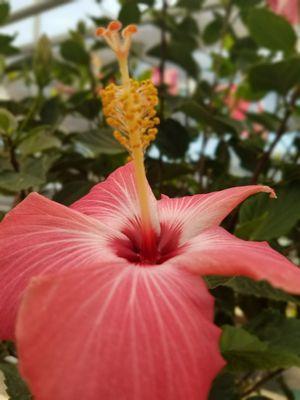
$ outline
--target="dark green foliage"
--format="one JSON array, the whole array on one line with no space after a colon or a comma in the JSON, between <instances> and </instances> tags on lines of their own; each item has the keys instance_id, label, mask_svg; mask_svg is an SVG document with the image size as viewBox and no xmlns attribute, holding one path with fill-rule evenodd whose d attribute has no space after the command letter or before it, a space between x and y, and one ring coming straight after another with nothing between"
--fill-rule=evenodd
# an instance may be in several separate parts
<instances>
[{"instance_id":1,"label":"dark green foliage","mask_svg":"<svg viewBox=\"0 0 300 400\"><path fill-rule=\"evenodd\" d=\"M249 75L249 81L254 90L259 91L275 91L281 94L285 94L292 88L296 85L300 83L299 71L300 67L300 59L297 55L297 57L287 58L285 60L273 63L268 62L264 63L257 64L250 68Z\"/></svg>"},{"instance_id":2,"label":"dark green foliage","mask_svg":"<svg viewBox=\"0 0 300 400\"><path fill-rule=\"evenodd\" d=\"M7 19L9 15L10 7L8 2L4 1L1 3L0 4L0 24L3 24Z\"/></svg>"},{"instance_id":3,"label":"dark green foliage","mask_svg":"<svg viewBox=\"0 0 300 400\"><path fill-rule=\"evenodd\" d=\"M118 19L125 25L127 25L131 23L138 23L140 20L141 13L140 12L137 2L133 0L126 0L122 6L121 10L120 11Z\"/></svg>"},{"instance_id":4,"label":"dark green foliage","mask_svg":"<svg viewBox=\"0 0 300 400\"><path fill-rule=\"evenodd\" d=\"M7 393L10 397L10 399L15 400L31 400L32 397L27 388L27 387L21 378L19 374L16 366L7 362L0 362L0 370L4 375L5 379L4 381L7 388Z\"/></svg>"},{"instance_id":5,"label":"dark green foliage","mask_svg":"<svg viewBox=\"0 0 300 400\"><path fill-rule=\"evenodd\" d=\"M83 46L78 42L72 39L70 39L61 44L61 54L63 58L67 61L77 64L82 64L84 65L89 63L89 55L85 50Z\"/></svg>"},{"instance_id":6,"label":"dark green foliage","mask_svg":"<svg viewBox=\"0 0 300 400\"><path fill-rule=\"evenodd\" d=\"M293 29L285 18L277 15L266 9L252 8L248 14L247 23L251 35L260 46L268 48L271 50L282 50L286 52L292 52L295 46L297 38Z\"/></svg>"},{"instance_id":7,"label":"dark green foliage","mask_svg":"<svg viewBox=\"0 0 300 400\"><path fill-rule=\"evenodd\" d=\"M189 136L187 130L179 122L171 118L166 120L162 121L159 128L159 132L156 143L162 153L169 157L173 159L183 158L188 148L189 142Z\"/></svg>"},{"instance_id":8,"label":"dark green foliage","mask_svg":"<svg viewBox=\"0 0 300 400\"><path fill-rule=\"evenodd\" d=\"M297 353L297 349L293 350L285 345L274 344L270 338L266 338L266 340L262 340L254 334L248 332L242 328L234 327L230 325L223 327L223 332L221 340L221 344L222 354L228 363L226 368L235 372L238 371L270 370L280 368L286 368L294 366L300 366L300 358ZM299 335L299 323L291 333ZM283 342L287 344L288 338Z\"/></svg>"}]
</instances>

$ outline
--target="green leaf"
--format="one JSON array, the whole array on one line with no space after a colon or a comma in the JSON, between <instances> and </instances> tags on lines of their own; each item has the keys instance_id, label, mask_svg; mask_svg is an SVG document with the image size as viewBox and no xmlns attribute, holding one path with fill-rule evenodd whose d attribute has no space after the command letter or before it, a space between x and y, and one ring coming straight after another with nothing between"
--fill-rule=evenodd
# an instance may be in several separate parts
<instances>
[{"instance_id":1,"label":"green leaf","mask_svg":"<svg viewBox=\"0 0 300 400\"><path fill-rule=\"evenodd\" d=\"M226 283L232 279L224 276L215 275L211 275L209 276L205 276L205 281L209 289L214 289L220 286L222 286L226 285Z\"/></svg>"},{"instance_id":2,"label":"green leaf","mask_svg":"<svg viewBox=\"0 0 300 400\"><path fill-rule=\"evenodd\" d=\"M118 19L124 24L122 25L127 25L133 23L139 23L141 15L139 8L136 2L136 1L131 0L127 0L125 4L122 7L119 14Z\"/></svg>"},{"instance_id":3,"label":"green leaf","mask_svg":"<svg viewBox=\"0 0 300 400\"><path fill-rule=\"evenodd\" d=\"M208 45L211 45L217 42L220 38L224 23L223 19L219 16L217 16L214 20L208 23L205 28L203 34L203 38L204 42Z\"/></svg>"},{"instance_id":4,"label":"green leaf","mask_svg":"<svg viewBox=\"0 0 300 400\"><path fill-rule=\"evenodd\" d=\"M21 173L6 171L0 173L0 189L5 191L14 193L15 192L19 192L26 189L33 187L33 188L39 186L43 183L43 180L35 176L28 175L24 173Z\"/></svg>"},{"instance_id":5,"label":"green leaf","mask_svg":"<svg viewBox=\"0 0 300 400\"><path fill-rule=\"evenodd\" d=\"M165 182L175 180L182 180L186 178L189 174L193 174L194 170L192 166L188 163L184 163L164 162L163 166L162 165L160 159L147 158L147 177L150 183L153 188L159 182ZM164 168L162 172L162 167Z\"/></svg>"},{"instance_id":6,"label":"green leaf","mask_svg":"<svg viewBox=\"0 0 300 400\"><path fill-rule=\"evenodd\" d=\"M143 4L150 6L153 6L155 2L155 0L137 0L138 3Z\"/></svg>"},{"instance_id":7,"label":"green leaf","mask_svg":"<svg viewBox=\"0 0 300 400\"><path fill-rule=\"evenodd\" d=\"M267 112L254 113L252 112L247 112L247 116L250 121L258 124L261 125L266 128L270 131L274 131L273 132L277 130L280 123L280 120L277 115Z\"/></svg>"},{"instance_id":8,"label":"green leaf","mask_svg":"<svg viewBox=\"0 0 300 400\"><path fill-rule=\"evenodd\" d=\"M16 366L12 364L4 362L0 362L0 369L3 373L5 378L5 384L7 388L7 393L10 397L10 399L15 400L31 400L32 398L26 385L20 376Z\"/></svg>"},{"instance_id":9,"label":"green leaf","mask_svg":"<svg viewBox=\"0 0 300 400\"><path fill-rule=\"evenodd\" d=\"M81 91L77 92L70 98L70 102L73 106L71 110L79 113L86 118L90 120L96 118L99 114L99 112L101 108L101 103L100 98L96 98L92 97L90 91Z\"/></svg>"},{"instance_id":10,"label":"green leaf","mask_svg":"<svg viewBox=\"0 0 300 400\"><path fill-rule=\"evenodd\" d=\"M178 46L193 60L191 57L193 51L199 48L199 29L196 21L191 15L187 14L182 20L181 22L177 22L173 19L168 16L168 20L166 21L167 27L170 31L171 35L171 39L169 45L174 48ZM178 59L177 63L186 69L186 65L183 64L183 60L180 61L179 57L175 53L175 51L171 49L173 53L173 58ZM160 21L158 17L158 26L160 26ZM184 32L184 35L181 33Z\"/></svg>"},{"instance_id":11,"label":"green leaf","mask_svg":"<svg viewBox=\"0 0 300 400\"><path fill-rule=\"evenodd\" d=\"M82 197L87 194L94 184L92 182L86 181L74 180L76 181L69 182L64 184L62 189L54 195L53 200L68 206Z\"/></svg>"},{"instance_id":12,"label":"green leaf","mask_svg":"<svg viewBox=\"0 0 300 400\"><path fill-rule=\"evenodd\" d=\"M198 34L199 36L199 28L197 22L197 20L191 15L186 15L183 19L178 25L176 23L176 27L178 27L176 37L178 39L180 39L186 43L186 42L190 40L190 38L197 37ZM186 35L182 35L182 31L184 31Z\"/></svg>"},{"instance_id":13,"label":"green leaf","mask_svg":"<svg viewBox=\"0 0 300 400\"><path fill-rule=\"evenodd\" d=\"M214 289L220 286L228 287L232 289L237 293L249 296L253 296L259 298L265 298L276 301L285 302L292 302L300 306L300 297L291 295L279 289L272 287L268 282L264 281L255 281L249 278L243 277L231 277L217 276L211 275L213 276L206 276L205 280L207 284L210 289Z\"/></svg>"},{"instance_id":14,"label":"green leaf","mask_svg":"<svg viewBox=\"0 0 300 400\"><path fill-rule=\"evenodd\" d=\"M226 141L222 140L220 140L216 148L215 153L215 157L218 161L224 165L224 167L228 167L230 160L230 154L228 145Z\"/></svg>"},{"instance_id":15,"label":"green leaf","mask_svg":"<svg viewBox=\"0 0 300 400\"><path fill-rule=\"evenodd\" d=\"M235 277L231 278L224 283L224 286L232 288L236 292L245 295L249 295L254 296L260 298L267 298L275 301L288 302L293 302L300 305L300 298L289 294L273 287L266 281L254 281L249 278L243 277Z\"/></svg>"},{"instance_id":16,"label":"green leaf","mask_svg":"<svg viewBox=\"0 0 300 400\"><path fill-rule=\"evenodd\" d=\"M300 217L300 188L295 184L280 188L277 192L277 199L271 199L263 195L254 196L244 202L240 210L239 217L239 223L236 230L236 234L240 237L252 240L270 240L287 234L296 224Z\"/></svg>"},{"instance_id":17,"label":"green leaf","mask_svg":"<svg viewBox=\"0 0 300 400\"><path fill-rule=\"evenodd\" d=\"M57 96L46 100L43 105L40 112L41 122L45 125L55 125L59 120L62 114L62 109L63 111L64 107L58 96Z\"/></svg>"},{"instance_id":18,"label":"green leaf","mask_svg":"<svg viewBox=\"0 0 300 400\"><path fill-rule=\"evenodd\" d=\"M300 357L300 320L295 318L287 318L278 311L273 309L269 309L264 311L260 314L246 326L247 330L251 333L255 333L259 338L259 339L267 342L274 347L291 353Z\"/></svg>"},{"instance_id":19,"label":"green leaf","mask_svg":"<svg viewBox=\"0 0 300 400\"><path fill-rule=\"evenodd\" d=\"M258 4L262 3L262 0L233 0L233 4L234 4L239 7L243 9L251 8Z\"/></svg>"},{"instance_id":20,"label":"green leaf","mask_svg":"<svg viewBox=\"0 0 300 400\"><path fill-rule=\"evenodd\" d=\"M160 124L156 144L164 154L173 159L183 157L187 150L189 145L190 140L189 135L186 129L177 121L170 118L165 120Z\"/></svg>"},{"instance_id":21,"label":"green leaf","mask_svg":"<svg viewBox=\"0 0 300 400\"><path fill-rule=\"evenodd\" d=\"M16 130L18 125L17 121L13 115L7 110L3 108L0 108L0 134L10 136Z\"/></svg>"},{"instance_id":22,"label":"green leaf","mask_svg":"<svg viewBox=\"0 0 300 400\"><path fill-rule=\"evenodd\" d=\"M94 158L101 154L105 154L114 155L126 152L125 151L124 147L120 145L118 141L114 138L110 129L101 129L101 130L85 132L74 135L74 142L78 148L80 153L87 157L91 157Z\"/></svg>"},{"instance_id":23,"label":"green leaf","mask_svg":"<svg viewBox=\"0 0 300 400\"><path fill-rule=\"evenodd\" d=\"M177 5L178 7L182 7L188 10L199 10L201 7L203 3L203 0L178 0Z\"/></svg>"},{"instance_id":24,"label":"green leaf","mask_svg":"<svg viewBox=\"0 0 300 400\"><path fill-rule=\"evenodd\" d=\"M47 174L49 170L57 159L61 156L57 151L53 152L45 153L39 158L33 157L27 157L21 160L21 170L22 174L25 174L30 176L35 177L40 180L41 184L46 182Z\"/></svg>"},{"instance_id":25,"label":"green leaf","mask_svg":"<svg viewBox=\"0 0 300 400\"><path fill-rule=\"evenodd\" d=\"M194 59L192 55L192 50L188 43L186 43L175 41L170 42L172 43L168 43L166 50L164 54L167 59L175 63L181 67L191 75L192 77L197 78L199 71L198 65ZM157 45L150 49L147 53L151 56L159 58L161 57L161 46Z\"/></svg>"},{"instance_id":26,"label":"green leaf","mask_svg":"<svg viewBox=\"0 0 300 400\"><path fill-rule=\"evenodd\" d=\"M230 51L230 57L233 63L241 68L248 67L254 63L256 63L259 61L258 48L257 44L252 38L248 37L244 37L242 38L236 39Z\"/></svg>"},{"instance_id":27,"label":"green leaf","mask_svg":"<svg viewBox=\"0 0 300 400\"><path fill-rule=\"evenodd\" d=\"M78 105L74 110L75 111L76 111L89 120L96 118L99 114L101 106L101 103L100 99L91 98L87 98Z\"/></svg>"},{"instance_id":28,"label":"green leaf","mask_svg":"<svg viewBox=\"0 0 300 400\"><path fill-rule=\"evenodd\" d=\"M33 60L33 69L36 79L37 84L40 88L44 88L51 80L52 64L52 47L51 43L49 39L46 35L42 35L39 40L35 48Z\"/></svg>"},{"instance_id":29,"label":"green leaf","mask_svg":"<svg viewBox=\"0 0 300 400\"><path fill-rule=\"evenodd\" d=\"M60 51L63 58L68 61L77 64L85 64L85 65L89 64L90 57L89 55L84 48L83 45L76 41L72 39L69 39L64 42L61 45Z\"/></svg>"},{"instance_id":30,"label":"green leaf","mask_svg":"<svg viewBox=\"0 0 300 400\"><path fill-rule=\"evenodd\" d=\"M260 46L268 48L272 50L282 50L286 52L291 52L295 47L297 37L292 27L285 18L266 9L260 8L252 8L248 15L247 24L250 31L251 35Z\"/></svg>"},{"instance_id":31,"label":"green leaf","mask_svg":"<svg viewBox=\"0 0 300 400\"><path fill-rule=\"evenodd\" d=\"M24 139L18 147L19 151L21 152L23 156L27 156L32 154L39 153L52 148L59 148L61 145L61 141L56 137L52 134L48 133L46 128L42 126L34 129L33 131L29 132L28 137Z\"/></svg>"},{"instance_id":32,"label":"green leaf","mask_svg":"<svg viewBox=\"0 0 300 400\"><path fill-rule=\"evenodd\" d=\"M259 91L276 91L281 94L285 94L294 86L300 83L300 76L299 72L300 68L300 57L292 57L279 62L273 63L263 63L255 65L250 69L249 74L249 81L253 89Z\"/></svg>"},{"instance_id":33,"label":"green leaf","mask_svg":"<svg viewBox=\"0 0 300 400\"><path fill-rule=\"evenodd\" d=\"M239 400L240 397L238 395L237 388L234 375L231 373L226 372L228 373L219 374L215 380L214 380L212 388L210 392L208 400Z\"/></svg>"},{"instance_id":34,"label":"green leaf","mask_svg":"<svg viewBox=\"0 0 300 400\"><path fill-rule=\"evenodd\" d=\"M263 370L265 369L286 368L294 366L300 366L300 358L295 354L260 340L259 338L243 329L227 325L223 327L223 331L221 339L221 349L223 357L227 360L228 364L227 366L228 370L241 371L246 371L259 369Z\"/></svg>"},{"instance_id":35,"label":"green leaf","mask_svg":"<svg viewBox=\"0 0 300 400\"><path fill-rule=\"evenodd\" d=\"M252 138L248 139L242 141L235 137L234 137L229 140L230 145L234 151L239 157L241 166L246 169L251 171L255 168L258 159L261 154L262 149L259 145L258 141Z\"/></svg>"},{"instance_id":36,"label":"green leaf","mask_svg":"<svg viewBox=\"0 0 300 400\"><path fill-rule=\"evenodd\" d=\"M219 133L229 133L231 132L236 133L238 130L238 124L231 120L222 116L215 115L210 112L208 108L202 105L192 101L187 101L180 107L180 111L184 112L188 116L192 118L201 123L209 126Z\"/></svg>"},{"instance_id":37,"label":"green leaf","mask_svg":"<svg viewBox=\"0 0 300 400\"><path fill-rule=\"evenodd\" d=\"M9 56L17 54L19 51L16 47L12 46L11 42L12 43L14 39L14 37L9 35L4 34L0 34L0 54L2 54L6 56Z\"/></svg>"},{"instance_id":38,"label":"green leaf","mask_svg":"<svg viewBox=\"0 0 300 400\"><path fill-rule=\"evenodd\" d=\"M8 2L4 1L3 0L0 4L0 24L3 24L8 18L10 10L10 6Z\"/></svg>"}]
</instances>

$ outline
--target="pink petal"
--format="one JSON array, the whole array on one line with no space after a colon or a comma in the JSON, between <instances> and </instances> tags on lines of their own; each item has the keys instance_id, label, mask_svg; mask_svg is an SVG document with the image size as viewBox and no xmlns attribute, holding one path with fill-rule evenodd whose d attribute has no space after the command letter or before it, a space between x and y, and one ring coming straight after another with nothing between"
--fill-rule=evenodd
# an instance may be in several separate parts
<instances>
[{"instance_id":1,"label":"pink petal","mask_svg":"<svg viewBox=\"0 0 300 400\"><path fill-rule=\"evenodd\" d=\"M33 192L26 199L10 212L0 224L0 276L0 339L13 338L15 319L21 296L29 280L33 277L40 274L51 273L67 269L76 268L98 264L109 257L113 257L106 243L112 235L105 226L98 221L45 198Z\"/></svg>"},{"instance_id":2,"label":"pink petal","mask_svg":"<svg viewBox=\"0 0 300 400\"><path fill-rule=\"evenodd\" d=\"M179 242L181 244L185 243L187 240L194 237L206 229L219 224L234 208L248 197L256 193L261 192L270 193L271 197L275 197L274 191L267 186L257 185L250 186L236 187L206 194L202 194L171 199L165 196L158 202L159 212L159 216L161 223L161 228L165 236L164 242L170 240L174 237L180 237Z\"/></svg>"},{"instance_id":3,"label":"pink petal","mask_svg":"<svg viewBox=\"0 0 300 400\"><path fill-rule=\"evenodd\" d=\"M76 399L93 400L206 400L212 380L224 364L218 349L220 330L212 324L213 312L213 301L202 280L182 270L165 266L144 268L127 265L104 265L100 268L35 279L29 287L24 298L18 318L17 339L22 373L36 400L72 400Z\"/></svg>"},{"instance_id":4,"label":"pink petal","mask_svg":"<svg viewBox=\"0 0 300 400\"><path fill-rule=\"evenodd\" d=\"M130 222L134 227L139 226L140 222L140 218L139 205L134 175L134 164L131 162L119 168L110 175L105 181L100 183L93 187L89 193L70 207L83 213L94 217L100 220L104 223L108 223L110 227L120 230ZM152 219L152 224L158 234L160 232L159 224L157 212L157 202L149 185L148 196L149 205L151 209Z\"/></svg>"},{"instance_id":5,"label":"pink petal","mask_svg":"<svg viewBox=\"0 0 300 400\"><path fill-rule=\"evenodd\" d=\"M265 242L257 242L241 240L233 236L221 227L213 228L201 233L186 244L183 253L172 260L175 265L180 264L186 268L191 272L202 275L246 276L256 280L266 280L276 287L295 294L300 294L300 269L283 256L274 250Z\"/></svg>"},{"instance_id":6,"label":"pink petal","mask_svg":"<svg viewBox=\"0 0 300 400\"><path fill-rule=\"evenodd\" d=\"M298 0L268 0L269 5L273 11L284 16L288 19L290 23L295 24L299 23L299 4Z\"/></svg>"}]
</instances>

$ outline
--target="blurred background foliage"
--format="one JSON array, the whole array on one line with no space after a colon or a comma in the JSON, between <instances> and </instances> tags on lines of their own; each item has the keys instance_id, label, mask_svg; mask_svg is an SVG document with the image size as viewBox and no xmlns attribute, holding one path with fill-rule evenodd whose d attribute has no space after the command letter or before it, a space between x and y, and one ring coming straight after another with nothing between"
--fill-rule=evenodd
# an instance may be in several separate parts
<instances>
[{"instance_id":1,"label":"blurred background foliage","mask_svg":"<svg viewBox=\"0 0 300 400\"><path fill-rule=\"evenodd\" d=\"M248 0L121 0L118 18L125 24L138 23L140 30L134 42L131 60L131 72L136 79L152 78L159 89L160 97L159 111L161 123L157 140L146 154L147 175L156 195L163 193L173 197L218 190L237 185L263 183L276 188L278 200L270 200L263 193L249 199L224 222L225 228L244 239L268 240L273 247L299 264L300 245L300 54L297 0L280 1ZM127 155L112 135L104 120L98 93L102 86L118 79L117 64L105 44L94 37L94 29L110 20L100 12L85 22L79 22L60 43L54 43L46 36L41 36L30 53L24 53L14 44L16 37L0 33L0 72L1 86L8 95L0 97L0 212L2 216L32 191L37 191L67 206L87 193L90 188L126 161ZM283 399L300 399L300 387L291 383L291 374L283 371L292 367L300 367L300 324L299 313L300 299L274 289L264 282L255 283L243 278L209 277L207 282L216 300L216 320L223 330L221 348L228 365L216 380L209 400L275 399L275 392ZM11 343L2 343L0 349L0 369L4 372L10 398L22 400L31 398L10 360L16 353ZM11 16L9 2L0 1L0 23L5 25Z\"/></svg>"}]
</instances>

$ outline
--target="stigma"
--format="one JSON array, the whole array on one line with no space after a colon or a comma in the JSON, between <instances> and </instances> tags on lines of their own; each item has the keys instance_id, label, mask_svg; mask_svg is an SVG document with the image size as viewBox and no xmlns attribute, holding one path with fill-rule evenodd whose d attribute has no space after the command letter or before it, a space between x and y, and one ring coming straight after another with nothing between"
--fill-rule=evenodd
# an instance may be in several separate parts
<instances>
[{"instance_id":1,"label":"stigma","mask_svg":"<svg viewBox=\"0 0 300 400\"><path fill-rule=\"evenodd\" d=\"M123 25L118 21L112 21L107 28L101 27L97 29L96 34L103 37L115 53L119 62L122 81L120 85L110 84L100 92L103 106L103 113L106 118L107 123L114 129L114 136L127 150L132 157L136 150L144 151L155 138L157 134L157 130L156 125L160 122L156 114L156 107L158 103L158 98L157 89L150 80L145 80L140 82L129 78L128 67L128 57L131 44L131 36L138 31L136 25L129 25L121 31Z\"/></svg>"},{"instance_id":2,"label":"stigma","mask_svg":"<svg viewBox=\"0 0 300 400\"><path fill-rule=\"evenodd\" d=\"M129 25L121 31L122 26L121 22L117 21L113 21L108 24L107 28L99 27L96 31L96 35L104 38L107 43L111 48L114 52L118 60L123 83L128 83L130 78L129 79L128 64L128 57L132 39L132 35L137 32L137 28L134 24Z\"/></svg>"}]
</instances>

